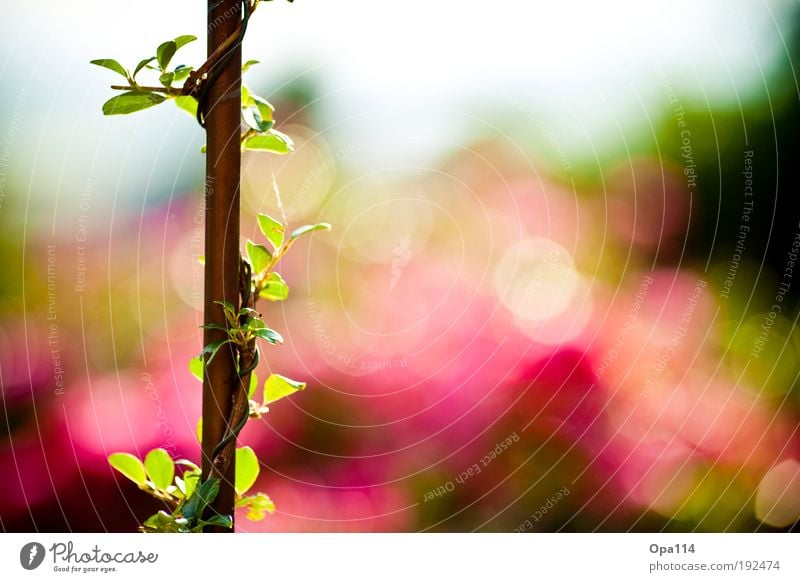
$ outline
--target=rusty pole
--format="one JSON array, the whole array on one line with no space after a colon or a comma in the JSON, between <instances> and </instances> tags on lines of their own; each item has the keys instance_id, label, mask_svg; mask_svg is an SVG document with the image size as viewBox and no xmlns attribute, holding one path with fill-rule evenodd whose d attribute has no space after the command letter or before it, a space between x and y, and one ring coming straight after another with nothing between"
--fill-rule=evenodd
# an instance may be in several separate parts
<instances>
[{"instance_id":1,"label":"rusty pole","mask_svg":"<svg viewBox=\"0 0 800 582\"><path fill-rule=\"evenodd\" d=\"M205 117L207 137L205 203L205 249L204 322L225 325L223 310L213 302L225 299L237 307L239 301L239 209L241 153L240 140L241 48L235 46L233 54L208 89ZM211 474L212 451L223 436L231 410L233 394L238 384L233 351L225 345L206 369L203 382L202 427L202 467L204 480ZM209 0L207 52L209 56L229 37L236 33L242 17L240 0ZM235 462L233 457L221 481L219 494L211 507L221 515L233 515ZM204 334L204 345L226 337L223 331L205 329ZM234 531L229 529L214 528L214 531Z\"/></svg>"}]
</instances>

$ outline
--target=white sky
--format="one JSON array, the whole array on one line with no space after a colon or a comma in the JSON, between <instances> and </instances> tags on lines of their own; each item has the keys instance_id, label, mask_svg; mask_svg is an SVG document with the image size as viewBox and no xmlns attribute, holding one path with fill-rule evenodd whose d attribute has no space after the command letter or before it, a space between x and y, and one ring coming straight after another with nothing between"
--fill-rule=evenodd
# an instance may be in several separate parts
<instances>
[{"instance_id":1,"label":"white sky","mask_svg":"<svg viewBox=\"0 0 800 582\"><path fill-rule=\"evenodd\" d=\"M279 0L263 4L251 22L246 45L246 58L259 58L263 64L252 74L266 84L293 74L312 74L323 82L323 107L331 121L350 119L336 129L337 137L369 142L410 132L420 137L371 149L373 165L418 163L462 137L466 115L481 115L512 100L540 111L569 138L569 127L578 133L588 130L598 136L612 129L629 104L641 98L664 106L658 85L660 70L688 97L735 103L759 84L784 45L776 22L786 25L793 3L788 0L651 1L635 0L489 3L472 0L406 0L399 2L368 0L298 0L293 4ZM114 187L120 196L138 196L149 181L173 183L175 164L183 164L178 185L197 179L199 131L169 109L126 119L104 119L98 114L112 76L87 64L91 58L114 57L128 65L151 52L159 42L180 34L202 34L205 22L204 3L186 0L119 2L103 0L25 2L1 0L4 17L0 21L0 81L2 85L0 131L6 130L20 91L26 91L22 136L16 141L15 178L29 186L33 194L83 188L92 159L98 188ZM204 46L200 41L185 55L188 62L200 62ZM135 171L119 174L120 155ZM647 123L633 115L624 122ZM193 136L195 141L186 149L186 138Z\"/></svg>"}]
</instances>

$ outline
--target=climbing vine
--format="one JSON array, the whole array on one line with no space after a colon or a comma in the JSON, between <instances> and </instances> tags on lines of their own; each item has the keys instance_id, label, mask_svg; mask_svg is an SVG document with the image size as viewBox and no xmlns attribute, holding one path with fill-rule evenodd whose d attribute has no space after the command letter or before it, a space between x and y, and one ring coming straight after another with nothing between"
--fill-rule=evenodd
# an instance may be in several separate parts
<instances>
[{"instance_id":1,"label":"climbing vine","mask_svg":"<svg viewBox=\"0 0 800 582\"><path fill-rule=\"evenodd\" d=\"M290 288L277 269L281 260L299 237L318 230L330 230L328 223L305 225L289 232L286 223L265 214L258 214L258 225L264 242L247 241L244 255L240 255L239 308L224 300L214 302L224 314L225 325L210 323L201 327L224 331L224 338L205 345L200 354L189 362L189 371L202 382L205 368L223 348L232 350L237 375L235 391L225 433L213 449L210 475L204 481L200 466L186 459L173 459L162 447L152 450L142 459L124 451L109 455L109 464L166 507L145 520L139 528L145 532L199 532L208 526L232 528L232 516L210 512L209 507L219 493L220 481L231 461L235 457L235 506L245 508L247 519L260 520L276 508L266 493L250 492L260 472L260 461L250 446L235 447L237 437L249 419L260 418L269 411L269 405L306 388L306 384L279 374L270 374L260 390L255 370L260 360L260 346L283 344L282 335L267 324L258 309L258 301L279 302L287 299ZM236 31L198 67L175 63L181 48L198 39L191 35L183 35L159 44L154 55L140 59L131 70L113 59L96 59L90 63L110 70L124 78L125 83L110 86L118 92L101 107L105 115L131 114L171 100L205 127L206 98L209 86L228 62L232 51L241 44L250 17L262 0L242 0L241 19ZM241 90L241 149L286 154L294 151L291 138L274 128L274 106L244 85ZM243 73L258 62L251 60L242 64ZM197 426L198 441L202 439L202 417Z\"/></svg>"}]
</instances>

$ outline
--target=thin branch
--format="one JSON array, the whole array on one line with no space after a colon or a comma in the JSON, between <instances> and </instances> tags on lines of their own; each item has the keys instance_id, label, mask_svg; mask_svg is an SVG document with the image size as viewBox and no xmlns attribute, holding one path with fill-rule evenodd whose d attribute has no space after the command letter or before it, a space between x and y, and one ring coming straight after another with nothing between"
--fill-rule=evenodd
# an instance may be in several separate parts
<instances>
[{"instance_id":1,"label":"thin branch","mask_svg":"<svg viewBox=\"0 0 800 582\"><path fill-rule=\"evenodd\" d=\"M225 41L216 48L203 64L189 75L181 90L183 95L194 95L198 90L208 72L213 68L239 38L242 30L243 22L240 22L233 34L227 37ZM259 1L253 1L250 5L249 10L251 15L256 9Z\"/></svg>"},{"instance_id":2,"label":"thin branch","mask_svg":"<svg viewBox=\"0 0 800 582\"><path fill-rule=\"evenodd\" d=\"M132 91L139 91L161 93L171 96L180 96L184 95L182 89L170 87L157 87L141 86L137 85L133 86L116 85L112 85L111 89L115 90Z\"/></svg>"}]
</instances>

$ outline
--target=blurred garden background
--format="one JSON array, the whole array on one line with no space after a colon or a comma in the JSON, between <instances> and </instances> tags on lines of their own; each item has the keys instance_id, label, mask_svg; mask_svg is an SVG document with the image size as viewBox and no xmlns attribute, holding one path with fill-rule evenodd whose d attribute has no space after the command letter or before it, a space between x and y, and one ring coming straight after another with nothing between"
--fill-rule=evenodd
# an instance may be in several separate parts
<instances>
[{"instance_id":1,"label":"blurred garden background","mask_svg":"<svg viewBox=\"0 0 800 582\"><path fill-rule=\"evenodd\" d=\"M292 225L326 220L335 228L300 242L281 270L291 287L289 301L264 307L265 319L287 342L264 353L259 377L273 369L308 382L309 388L278 406L241 437L264 461L257 487L271 495L278 511L260 522L238 521L238 531L775 531L795 528L800 514L800 333L797 328L800 279L798 40L798 5L789 1L537 3L502 6L470 1L383 3L349 0L335 3L268 3L250 25L244 55L261 61L244 81L275 104L297 151L288 157L247 152L242 172L243 238L255 238L257 212L278 215L273 176ZM202 389L186 367L201 348L203 135L198 125L169 102L136 116L104 118L100 109L113 78L88 60L108 56L127 63L176 34L204 35L205 8L198 2L4 2L0 33L0 252L4 266L0 284L0 531L133 531L156 503L108 466L108 453L165 447L173 456L200 460L196 435ZM205 49L202 41L184 50L199 62Z\"/></svg>"}]
</instances>

